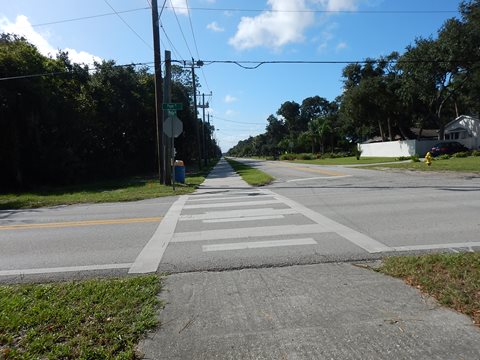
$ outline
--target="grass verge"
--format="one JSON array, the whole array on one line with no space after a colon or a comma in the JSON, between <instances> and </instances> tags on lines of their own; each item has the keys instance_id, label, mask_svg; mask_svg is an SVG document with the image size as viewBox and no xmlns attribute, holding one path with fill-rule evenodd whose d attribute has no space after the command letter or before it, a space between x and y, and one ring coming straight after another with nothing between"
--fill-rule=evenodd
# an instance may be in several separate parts
<instances>
[{"instance_id":1,"label":"grass verge","mask_svg":"<svg viewBox=\"0 0 480 360\"><path fill-rule=\"evenodd\" d=\"M176 189L174 192L171 186L160 185L156 178L134 178L126 180L122 180L103 182L59 188L47 188L39 191L19 193L14 193L0 194L0 210L5 209L16 209L35 208L48 206L67 205L83 203L97 203L110 202L133 201L159 197L185 194L193 192L205 179L205 178L216 163L212 162L210 165L200 172L188 174L185 180L185 184L176 184Z\"/></svg>"},{"instance_id":2,"label":"grass verge","mask_svg":"<svg viewBox=\"0 0 480 360\"><path fill-rule=\"evenodd\" d=\"M290 162L320 165L356 165L371 164L389 162L393 162L398 161L397 158L391 157L362 157L358 160L354 157L341 157L337 158L331 158L308 160L294 160Z\"/></svg>"},{"instance_id":3,"label":"grass verge","mask_svg":"<svg viewBox=\"0 0 480 360\"><path fill-rule=\"evenodd\" d=\"M394 164L389 164L381 165L381 168L391 168L412 170L425 171L441 171L464 172L480 172L480 157L475 157L471 156L473 157L460 158L438 159L434 159L431 166L427 166L427 164L423 162L417 162ZM368 168L379 169L373 166Z\"/></svg>"},{"instance_id":4,"label":"grass verge","mask_svg":"<svg viewBox=\"0 0 480 360\"><path fill-rule=\"evenodd\" d=\"M86 281L35 285L16 285L0 286L0 359L136 359L135 347L143 333L157 325L157 314L160 304L157 295L161 288L161 281L156 275L121 279L90 280Z\"/></svg>"},{"instance_id":5,"label":"grass verge","mask_svg":"<svg viewBox=\"0 0 480 360\"><path fill-rule=\"evenodd\" d=\"M383 265L377 270L383 273L392 276L403 278L407 283L436 298L440 303L463 313L471 317L476 325L480 325L480 253L463 253L459 254L437 254L417 256L391 257L384 259Z\"/></svg>"},{"instance_id":6,"label":"grass verge","mask_svg":"<svg viewBox=\"0 0 480 360\"><path fill-rule=\"evenodd\" d=\"M234 170L241 176L244 181L253 186L263 186L268 184L272 182L274 178L266 173L252 167L236 161L229 159L227 160Z\"/></svg>"}]
</instances>

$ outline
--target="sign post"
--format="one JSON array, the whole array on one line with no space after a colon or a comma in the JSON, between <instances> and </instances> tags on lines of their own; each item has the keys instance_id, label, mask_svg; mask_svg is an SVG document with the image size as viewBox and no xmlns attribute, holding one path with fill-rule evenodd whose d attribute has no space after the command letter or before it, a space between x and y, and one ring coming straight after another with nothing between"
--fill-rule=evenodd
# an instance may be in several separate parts
<instances>
[{"instance_id":1,"label":"sign post","mask_svg":"<svg viewBox=\"0 0 480 360\"><path fill-rule=\"evenodd\" d=\"M183 131L183 124L180 119L176 116L176 112L183 109L183 103L162 103L162 109L167 110L169 114L168 118L164 121L163 126L163 130L166 135L171 138L171 151L172 183L173 189L175 192L175 156L174 139L180 135Z\"/></svg>"}]
</instances>

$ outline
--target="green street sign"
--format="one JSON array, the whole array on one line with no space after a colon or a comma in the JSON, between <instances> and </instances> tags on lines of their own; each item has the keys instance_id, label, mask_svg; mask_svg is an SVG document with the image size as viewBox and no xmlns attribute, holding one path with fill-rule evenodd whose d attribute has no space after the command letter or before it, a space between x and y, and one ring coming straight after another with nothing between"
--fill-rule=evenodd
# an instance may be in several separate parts
<instances>
[{"instance_id":1,"label":"green street sign","mask_svg":"<svg viewBox=\"0 0 480 360\"><path fill-rule=\"evenodd\" d=\"M162 109L165 110L182 110L183 108L183 103L163 103L162 105Z\"/></svg>"}]
</instances>

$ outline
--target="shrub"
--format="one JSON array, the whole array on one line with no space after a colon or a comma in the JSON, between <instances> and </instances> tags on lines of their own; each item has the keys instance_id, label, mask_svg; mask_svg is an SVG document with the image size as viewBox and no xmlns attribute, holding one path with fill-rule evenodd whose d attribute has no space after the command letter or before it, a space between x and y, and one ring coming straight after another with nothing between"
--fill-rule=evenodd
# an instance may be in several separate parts
<instances>
[{"instance_id":1,"label":"shrub","mask_svg":"<svg viewBox=\"0 0 480 360\"><path fill-rule=\"evenodd\" d=\"M280 156L280 160L295 160L296 158L296 154L290 153L285 153L287 154L283 154Z\"/></svg>"},{"instance_id":2,"label":"shrub","mask_svg":"<svg viewBox=\"0 0 480 360\"><path fill-rule=\"evenodd\" d=\"M443 154L439 156L435 159L440 160L446 160L450 159L450 155L446 154Z\"/></svg>"},{"instance_id":3,"label":"shrub","mask_svg":"<svg viewBox=\"0 0 480 360\"><path fill-rule=\"evenodd\" d=\"M473 151L472 152L472 156L480 156L480 150L475 150Z\"/></svg>"},{"instance_id":4,"label":"shrub","mask_svg":"<svg viewBox=\"0 0 480 360\"><path fill-rule=\"evenodd\" d=\"M350 155L348 152L343 152L339 151L341 152L331 153L331 157L334 158L339 158L351 156Z\"/></svg>"},{"instance_id":5,"label":"shrub","mask_svg":"<svg viewBox=\"0 0 480 360\"><path fill-rule=\"evenodd\" d=\"M456 158L465 158L469 156L469 152L465 152L467 151L463 152L458 152L453 155Z\"/></svg>"},{"instance_id":6,"label":"shrub","mask_svg":"<svg viewBox=\"0 0 480 360\"><path fill-rule=\"evenodd\" d=\"M307 153L301 153L296 156L296 159L303 160L312 160L314 158L313 154Z\"/></svg>"},{"instance_id":7,"label":"shrub","mask_svg":"<svg viewBox=\"0 0 480 360\"><path fill-rule=\"evenodd\" d=\"M414 162L420 162L419 156L420 155L416 154L412 156L411 155L411 160Z\"/></svg>"},{"instance_id":8,"label":"shrub","mask_svg":"<svg viewBox=\"0 0 480 360\"><path fill-rule=\"evenodd\" d=\"M396 159L399 161L403 161L412 159L412 157L410 156L401 156Z\"/></svg>"}]
</instances>

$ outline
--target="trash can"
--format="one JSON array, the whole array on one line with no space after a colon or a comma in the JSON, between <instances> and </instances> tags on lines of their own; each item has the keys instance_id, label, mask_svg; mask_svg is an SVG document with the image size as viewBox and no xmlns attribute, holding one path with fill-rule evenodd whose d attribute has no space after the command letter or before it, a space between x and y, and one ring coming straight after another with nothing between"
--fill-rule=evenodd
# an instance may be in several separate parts
<instances>
[{"instance_id":1,"label":"trash can","mask_svg":"<svg viewBox=\"0 0 480 360\"><path fill-rule=\"evenodd\" d=\"M175 163L175 182L180 183L185 183L185 169L184 162L181 160L176 160Z\"/></svg>"}]
</instances>

